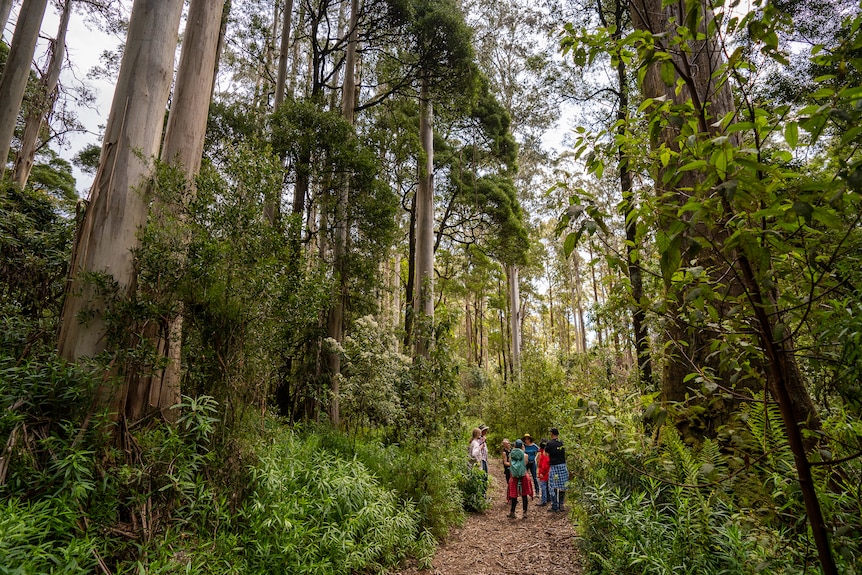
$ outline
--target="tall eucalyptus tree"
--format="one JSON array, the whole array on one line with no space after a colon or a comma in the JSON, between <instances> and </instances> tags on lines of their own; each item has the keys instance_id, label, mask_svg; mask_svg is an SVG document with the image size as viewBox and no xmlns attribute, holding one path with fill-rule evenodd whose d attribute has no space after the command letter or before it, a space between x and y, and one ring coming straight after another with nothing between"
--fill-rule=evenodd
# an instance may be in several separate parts
<instances>
[{"instance_id":1,"label":"tall eucalyptus tree","mask_svg":"<svg viewBox=\"0 0 862 575\"><path fill-rule=\"evenodd\" d=\"M111 303L135 298L136 282L134 251L139 245L138 232L147 219L147 200L142 193L152 170L151 159L157 155L161 141L163 120L173 75L173 67L183 0L135 0L111 110L106 128L99 166L73 252L69 279L61 321L58 348L62 357L73 361L85 357L94 357L118 344L118 339L127 336L127 326L112 323ZM124 386L115 393L102 389L104 402L110 403L116 415L122 417L127 410L129 397L137 397L136 391ZM135 412L139 406L131 406Z\"/></svg>"},{"instance_id":2,"label":"tall eucalyptus tree","mask_svg":"<svg viewBox=\"0 0 862 575\"><path fill-rule=\"evenodd\" d=\"M187 189L194 193L194 180L201 166L206 128L218 53L219 41L226 0L190 0L187 21L161 152L161 161L178 169L188 181ZM182 309L176 309L173 314L151 324L151 328L144 331L144 336L153 342L156 354L164 366L145 373L126 373L131 395L127 412L132 421L153 410L157 410L165 420L174 420L178 413L170 408L180 402L181 392ZM166 211L177 212L179 206L168 204L158 197L153 218L161 219Z\"/></svg>"},{"instance_id":3,"label":"tall eucalyptus tree","mask_svg":"<svg viewBox=\"0 0 862 575\"><path fill-rule=\"evenodd\" d=\"M20 10L6 63L0 76L0 179L4 176L6 169L13 136L30 74L32 62L41 26L47 6L47 0L24 0Z\"/></svg>"},{"instance_id":4,"label":"tall eucalyptus tree","mask_svg":"<svg viewBox=\"0 0 862 575\"><path fill-rule=\"evenodd\" d=\"M40 133L53 106L65 54L65 41L72 10L73 0L64 1L56 37L51 41L49 50L50 56L49 64L38 85L28 107L25 122L25 126L20 145L14 164L14 178L20 187L24 187L33 165Z\"/></svg>"}]
</instances>

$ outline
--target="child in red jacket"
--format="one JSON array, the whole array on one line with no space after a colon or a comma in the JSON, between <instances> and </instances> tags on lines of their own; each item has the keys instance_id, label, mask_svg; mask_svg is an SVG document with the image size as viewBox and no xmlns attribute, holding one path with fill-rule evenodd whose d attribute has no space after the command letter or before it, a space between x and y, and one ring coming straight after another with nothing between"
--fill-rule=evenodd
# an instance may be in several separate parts
<instances>
[{"instance_id":1,"label":"child in red jacket","mask_svg":"<svg viewBox=\"0 0 862 575\"><path fill-rule=\"evenodd\" d=\"M541 502L538 506L543 506L550 502L550 496L548 482L550 466L550 458L545 452L546 440L542 439L539 445L540 449L537 455L537 470L539 489L541 496Z\"/></svg>"}]
</instances>

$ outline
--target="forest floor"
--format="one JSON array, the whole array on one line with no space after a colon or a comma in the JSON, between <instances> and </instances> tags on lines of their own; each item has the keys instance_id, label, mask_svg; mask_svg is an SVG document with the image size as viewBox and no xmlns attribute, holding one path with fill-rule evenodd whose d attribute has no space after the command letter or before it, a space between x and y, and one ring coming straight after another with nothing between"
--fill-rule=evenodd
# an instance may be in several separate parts
<instances>
[{"instance_id":1,"label":"forest floor","mask_svg":"<svg viewBox=\"0 0 862 575\"><path fill-rule=\"evenodd\" d=\"M568 513L550 513L550 505L539 507L540 500L538 496L529 503L527 517L523 517L520 500L513 519L507 517L510 508L506 500L505 481L500 460L489 460L491 482L488 490L491 506L483 512L469 514L462 527L452 529L449 535L436 551L431 569L422 570L415 567L404 568L394 575L580 575L582 571L580 558L576 544L577 535Z\"/></svg>"}]
</instances>

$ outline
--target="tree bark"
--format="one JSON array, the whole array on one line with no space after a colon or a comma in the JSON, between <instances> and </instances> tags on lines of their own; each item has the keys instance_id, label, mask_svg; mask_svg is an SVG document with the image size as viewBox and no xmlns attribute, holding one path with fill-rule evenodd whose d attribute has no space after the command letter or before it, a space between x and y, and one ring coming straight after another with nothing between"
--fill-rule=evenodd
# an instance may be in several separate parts
<instances>
[{"instance_id":1,"label":"tree bark","mask_svg":"<svg viewBox=\"0 0 862 575\"><path fill-rule=\"evenodd\" d=\"M434 158L433 139L433 110L430 98L430 80L426 78L422 80L420 92L420 140L425 157L424 165L420 167L419 179L416 195L416 271L414 312L417 318L423 318L419 323L422 330L428 329L427 323L434 319L434 302L433 298L434 276L434 209L433 162ZM416 356L427 357L429 350L428 333L418 333L415 339Z\"/></svg>"},{"instance_id":2,"label":"tree bark","mask_svg":"<svg viewBox=\"0 0 862 575\"><path fill-rule=\"evenodd\" d=\"M285 97L287 74L287 64L289 57L289 50L291 33L293 6L294 4L293 0L287 0L284 9L279 56L278 72L274 102L274 108L277 110L283 102Z\"/></svg>"},{"instance_id":3,"label":"tree bark","mask_svg":"<svg viewBox=\"0 0 862 575\"><path fill-rule=\"evenodd\" d=\"M0 0L0 36L1 36L8 22L12 7L13 3L13 0Z\"/></svg>"},{"instance_id":4,"label":"tree bark","mask_svg":"<svg viewBox=\"0 0 862 575\"><path fill-rule=\"evenodd\" d=\"M340 344L343 340L345 307L348 295L346 260L349 224L348 219L348 205L350 193L350 184L346 176L340 184L336 206L335 225L336 232L333 264L336 280L333 288L332 301L327 324L329 336ZM355 72L357 48L359 0L351 0L351 11L349 21L349 37L345 61L344 82L342 93L342 116L350 125L354 124L355 93ZM331 379L332 402L330 413L332 424L337 427L340 425L339 387L341 360L340 353L332 351L329 355L329 367Z\"/></svg>"},{"instance_id":5,"label":"tree bark","mask_svg":"<svg viewBox=\"0 0 862 575\"><path fill-rule=\"evenodd\" d=\"M168 118L161 155L161 162L175 166L184 172L192 190L201 165L208 114L217 59L221 26L225 0L191 0L170 111ZM181 379L182 309L175 316L166 318L158 324L152 323L145 332L145 337L154 342L158 354L168 360L165 367L148 374L128 373L127 378L130 392L126 415L133 421L157 409L166 421L174 421L179 414L170 408L181 400ZM161 217L162 211L174 211L176 206L157 204L155 217Z\"/></svg>"},{"instance_id":6,"label":"tree bark","mask_svg":"<svg viewBox=\"0 0 862 575\"><path fill-rule=\"evenodd\" d=\"M6 63L0 78L0 180L5 175L11 144L27 85L40 29L47 5L47 0L24 0L20 10Z\"/></svg>"},{"instance_id":7,"label":"tree bark","mask_svg":"<svg viewBox=\"0 0 862 575\"><path fill-rule=\"evenodd\" d=\"M136 277L133 251L139 246L138 233L147 216L147 201L141 190L151 174L151 159L158 153L166 104L173 74L173 67L183 0L134 0L127 39L104 139L99 166L90 194L88 207L74 247L59 334L58 351L70 362L83 357L93 357L110 347L108 328L123 329L119 326L109 326L107 316L109 297L83 275L87 273L106 274L115 284L117 297L132 300L136 290ZM116 416L122 415L127 402L128 386L122 386L110 397L103 398L110 403Z\"/></svg>"},{"instance_id":8,"label":"tree bark","mask_svg":"<svg viewBox=\"0 0 862 575\"><path fill-rule=\"evenodd\" d=\"M518 266L507 266L508 294L509 298L511 341L511 361L513 376L515 380L520 379L520 352L521 346L520 313L519 274Z\"/></svg>"},{"instance_id":9,"label":"tree bark","mask_svg":"<svg viewBox=\"0 0 862 575\"><path fill-rule=\"evenodd\" d=\"M698 254L698 262L713 274L737 279L728 280L728 296L745 295L758 322L757 331L758 342L764 351L764 368L770 390L778 403L796 465L809 523L816 543L823 572L827 575L838 574L830 548L827 529L819 503L806 453L807 448L800 427L816 430L820 427L817 411L811 400L792 352L793 344L791 338L778 342L774 338L781 314L776 305L777 298L757 282L757 277L746 255L736 248L725 260L713 250L707 249ZM644 96L648 98L665 97L676 103L692 102L702 137L712 137L720 134L720 126L716 120L734 112L733 96L727 82L722 82L719 73L724 60L714 38L707 33L713 16L708 4L700 3L692 5L682 1L663 6L662 0L632 0L630 5L632 18L636 28L660 35L656 40L658 47L671 54L677 78L683 80L684 88L678 92L663 81L657 63L648 67L643 82ZM681 322L677 322L670 336L688 342L693 354L688 358L695 366L709 365L709 347L713 334L704 329L690 331ZM703 40L688 40L686 50L673 51L659 44L672 41L671 21L682 22L687 14L697 14L699 27L691 32L705 35ZM683 378L690 371L686 365L678 361L672 361L663 389L670 383L669 390L677 394L686 391ZM710 238L712 245L722 246L728 233L721 222L693 224L693 232ZM677 133L668 123L661 136L663 142L678 151ZM698 174L693 170L685 173L677 188L696 189ZM733 208L725 197L721 201L728 218L732 215ZM737 269L729 270L725 261L735 262ZM696 6L699 12L693 13L686 10L690 6ZM675 303L679 309L684 304L679 298ZM716 228L711 236L708 226ZM657 182L663 181L660 173Z\"/></svg>"},{"instance_id":10,"label":"tree bark","mask_svg":"<svg viewBox=\"0 0 862 575\"><path fill-rule=\"evenodd\" d=\"M37 92L28 109L24 132L14 166L14 179L19 186L23 188L27 181L34 162L39 135L47 117L52 108L54 103L65 52L65 39L71 14L72 0L67 0L64 4L56 38L50 44L50 61L47 69L41 81Z\"/></svg>"},{"instance_id":11,"label":"tree bark","mask_svg":"<svg viewBox=\"0 0 862 575\"><path fill-rule=\"evenodd\" d=\"M620 143L617 149L622 207L626 237L626 267L631 288L632 312L632 327L637 358L639 380L644 390L653 384L652 365L649 344L649 337L646 325L646 315L642 304L643 292L642 269L640 265L637 231L637 217L628 149L625 139L628 122L629 94L629 77L624 59L619 56L617 66L617 79L619 99L617 114L618 125L617 132ZM617 0L614 9L617 42L621 38L626 5L624 0ZM601 4L598 10L601 16Z\"/></svg>"}]
</instances>

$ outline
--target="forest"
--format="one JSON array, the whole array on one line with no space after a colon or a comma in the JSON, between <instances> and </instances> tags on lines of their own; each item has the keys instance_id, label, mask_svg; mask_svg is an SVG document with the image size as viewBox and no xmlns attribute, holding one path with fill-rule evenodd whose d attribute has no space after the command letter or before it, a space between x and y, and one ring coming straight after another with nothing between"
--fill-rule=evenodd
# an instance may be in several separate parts
<instances>
[{"instance_id":1,"label":"forest","mask_svg":"<svg viewBox=\"0 0 862 575\"><path fill-rule=\"evenodd\" d=\"M862 4L842 0L0 0L0 574L395 574L407 564L426 570L451 531L488 508L487 476L467 461L471 430L485 423L492 458L503 440L559 429L568 457L567 518L578 534L579 574L862 574ZM81 26L115 43L85 49L101 55L98 65L81 68ZM98 79L114 87L111 105L100 110L93 86Z\"/></svg>"}]
</instances>

